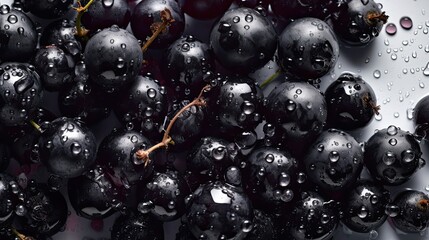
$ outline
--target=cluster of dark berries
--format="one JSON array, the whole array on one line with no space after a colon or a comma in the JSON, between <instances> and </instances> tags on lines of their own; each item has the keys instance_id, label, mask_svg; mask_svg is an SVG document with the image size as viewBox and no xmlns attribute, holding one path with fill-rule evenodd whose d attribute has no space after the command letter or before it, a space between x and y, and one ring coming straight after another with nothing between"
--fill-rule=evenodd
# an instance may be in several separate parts
<instances>
[{"instance_id":1,"label":"cluster of dark berries","mask_svg":"<svg viewBox=\"0 0 429 240\"><path fill-rule=\"evenodd\" d=\"M407 190L392 198L385 186L404 184L423 164L420 142L429 130L429 98L424 98L415 109L417 131L413 134L392 125L378 131L365 143L359 143L349 131L365 127L380 110L374 90L364 79L354 73L344 73L323 92L318 88L320 78L332 71L339 57L340 45L365 46L375 40L388 17L373 0L176 0L81 0L17 0L0 8L0 240L48 239L65 227L70 206L82 218L97 220L116 214L117 218L111 229L111 240L142 240L165 239L162 223L181 219L182 223L176 239L193 240L331 239L340 223L357 233L374 231L389 218L394 226L403 232L419 232L425 230L429 220L429 196L416 190ZM210 34L200 39L186 32L201 20L213 22ZM280 70L265 81L252 74L274 59ZM261 90L275 78L281 83L266 95ZM369 170L370 177L360 179L364 167ZM99 134L100 125L109 134ZM43 18L46 25L35 24Z\"/></svg>"}]
</instances>

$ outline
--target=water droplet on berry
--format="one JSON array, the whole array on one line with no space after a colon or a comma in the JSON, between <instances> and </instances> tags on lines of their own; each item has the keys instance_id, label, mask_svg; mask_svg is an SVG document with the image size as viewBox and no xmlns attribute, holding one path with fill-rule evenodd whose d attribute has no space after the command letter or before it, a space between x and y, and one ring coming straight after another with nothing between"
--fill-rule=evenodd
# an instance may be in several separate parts
<instances>
[{"instance_id":1,"label":"water droplet on berry","mask_svg":"<svg viewBox=\"0 0 429 240\"><path fill-rule=\"evenodd\" d=\"M390 165L392 165L395 161L395 156L391 151L387 151L383 157L383 161L385 164L389 166Z\"/></svg>"},{"instance_id":2,"label":"water droplet on berry","mask_svg":"<svg viewBox=\"0 0 429 240\"><path fill-rule=\"evenodd\" d=\"M265 158L265 161L269 163L272 163L274 160L274 155L272 154L267 154Z\"/></svg>"},{"instance_id":3,"label":"water droplet on berry","mask_svg":"<svg viewBox=\"0 0 429 240\"><path fill-rule=\"evenodd\" d=\"M330 152L329 157L330 161L334 163L338 161L340 157L339 153L335 151L331 151L333 152Z\"/></svg>"},{"instance_id":4,"label":"water droplet on berry","mask_svg":"<svg viewBox=\"0 0 429 240\"><path fill-rule=\"evenodd\" d=\"M112 7L114 3L114 0L104 0L102 1L103 5L104 6L108 8Z\"/></svg>"},{"instance_id":5,"label":"water droplet on berry","mask_svg":"<svg viewBox=\"0 0 429 240\"><path fill-rule=\"evenodd\" d=\"M390 217L395 217L399 214L400 210L400 208L399 207L395 205L390 205L390 204L386 206L385 211L386 215L388 215Z\"/></svg>"},{"instance_id":6,"label":"water droplet on berry","mask_svg":"<svg viewBox=\"0 0 429 240\"><path fill-rule=\"evenodd\" d=\"M364 219L362 218L366 218L368 215L368 211L366 207L364 206L362 206L358 213L358 217Z\"/></svg>"},{"instance_id":7,"label":"water droplet on berry","mask_svg":"<svg viewBox=\"0 0 429 240\"><path fill-rule=\"evenodd\" d=\"M279 179L279 184L281 187L285 187L289 185L290 181L290 176L287 174L283 172L282 172Z\"/></svg>"},{"instance_id":8,"label":"water droplet on berry","mask_svg":"<svg viewBox=\"0 0 429 240\"><path fill-rule=\"evenodd\" d=\"M405 151L402 154L402 158L405 163L407 163L412 162L415 158L415 152L413 150L409 149Z\"/></svg>"},{"instance_id":9,"label":"water droplet on berry","mask_svg":"<svg viewBox=\"0 0 429 240\"><path fill-rule=\"evenodd\" d=\"M73 155L77 155L81 153L82 149L81 145L79 143L75 142L73 143L72 143L71 147L71 151Z\"/></svg>"},{"instance_id":10,"label":"water droplet on berry","mask_svg":"<svg viewBox=\"0 0 429 240\"><path fill-rule=\"evenodd\" d=\"M391 136L393 136L397 134L398 132L398 128L396 126L392 125L391 125L387 128L387 134Z\"/></svg>"}]
</instances>

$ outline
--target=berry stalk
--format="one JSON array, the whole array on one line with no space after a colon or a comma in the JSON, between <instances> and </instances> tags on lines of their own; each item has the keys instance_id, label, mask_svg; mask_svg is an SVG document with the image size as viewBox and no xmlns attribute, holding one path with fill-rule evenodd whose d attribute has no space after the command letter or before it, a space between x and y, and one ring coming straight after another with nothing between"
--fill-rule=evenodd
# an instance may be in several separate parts
<instances>
[{"instance_id":1,"label":"berry stalk","mask_svg":"<svg viewBox=\"0 0 429 240\"><path fill-rule=\"evenodd\" d=\"M210 91L211 87L210 85L207 85L201 89L199 96L191 102L185 106L178 112L176 114L170 122L166 129L164 133L163 138L159 143L153 146L146 150L140 150L135 153L137 158L137 159L141 160L145 167L150 163L150 153L151 153L159 148L168 148L169 143L170 144L174 144L174 143L170 135L173 126L176 121L180 116L180 115L193 106L206 106L206 102L203 96L204 92Z\"/></svg>"},{"instance_id":2,"label":"berry stalk","mask_svg":"<svg viewBox=\"0 0 429 240\"><path fill-rule=\"evenodd\" d=\"M35 240L35 238L27 236L23 235L25 234L20 233L15 229L12 228L12 232L21 240Z\"/></svg>"},{"instance_id":3,"label":"berry stalk","mask_svg":"<svg viewBox=\"0 0 429 240\"><path fill-rule=\"evenodd\" d=\"M152 24L150 28L151 28L153 34L146 42L142 48L142 52L146 52L149 47L153 42L161 33L165 31L167 27L168 27L175 21L169 9L166 8L160 12L161 22L156 22Z\"/></svg>"},{"instance_id":4,"label":"berry stalk","mask_svg":"<svg viewBox=\"0 0 429 240\"><path fill-rule=\"evenodd\" d=\"M76 19L76 27L77 31L76 35L80 37L82 37L86 36L89 31L85 29L82 25L81 19L83 15L94 1L95 0L91 0L84 6L82 6L80 1L77 2L78 7L74 7L74 8L78 13Z\"/></svg>"}]
</instances>

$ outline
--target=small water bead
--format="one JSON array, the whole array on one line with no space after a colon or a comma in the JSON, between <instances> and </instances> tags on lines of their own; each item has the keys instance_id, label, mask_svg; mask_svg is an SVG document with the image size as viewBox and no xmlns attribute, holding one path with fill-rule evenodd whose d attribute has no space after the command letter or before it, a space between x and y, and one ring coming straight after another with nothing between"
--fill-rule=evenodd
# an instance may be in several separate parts
<instances>
[{"instance_id":1,"label":"small water bead","mask_svg":"<svg viewBox=\"0 0 429 240\"><path fill-rule=\"evenodd\" d=\"M396 54L392 54L391 57L392 60L396 60L397 59L397 55Z\"/></svg>"},{"instance_id":2,"label":"small water bead","mask_svg":"<svg viewBox=\"0 0 429 240\"><path fill-rule=\"evenodd\" d=\"M396 160L395 157L394 153L390 151L387 151L383 157L383 162L387 165L389 166L393 164L395 161Z\"/></svg>"},{"instance_id":3,"label":"small water bead","mask_svg":"<svg viewBox=\"0 0 429 240\"><path fill-rule=\"evenodd\" d=\"M358 215L358 217L362 219L367 217L368 215L368 209L364 206L362 206L357 215Z\"/></svg>"},{"instance_id":4,"label":"small water bead","mask_svg":"<svg viewBox=\"0 0 429 240\"><path fill-rule=\"evenodd\" d=\"M403 158L403 161L407 163L412 162L415 158L415 154L413 150L407 149L409 150L404 151L402 155L403 155L402 160Z\"/></svg>"},{"instance_id":5,"label":"small water bead","mask_svg":"<svg viewBox=\"0 0 429 240\"><path fill-rule=\"evenodd\" d=\"M400 115L399 112L395 112L393 115L395 118L399 118Z\"/></svg>"},{"instance_id":6,"label":"small water bead","mask_svg":"<svg viewBox=\"0 0 429 240\"><path fill-rule=\"evenodd\" d=\"M376 70L373 72L373 76L377 79L379 79L381 77L381 73L380 70Z\"/></svg>"},{"instance_id":7,"label":"small water bead","mask_svg":"<svg viewBox=\"0 0 429 240\"><path fill-rule=\"evenodd\" d=\"M413 24L412 19L406 16L405 16L400 19L400 23L401 27L407 30L411 29L413 26Z\"/></svg>"},{"instance_id":8,"label":"small water bead","mask_svg":"<svg viewBox=\"0 0 429 240\"><path fill-rule=\"evenodd\" d=\"M400 208L398 206L394 205L387 205L385 209L385 213L390 217L396 217L399 213L400 212Z\"/></svg>"},{"instance_id":9,"label":"small water bead","mask_svg":"<svg viewBox=\"0 0 429 240\"><path fill-rule=\"evenodd\" d=\"M272 163L274 160L274 155L272 154L267 154L265 158L265 161L269 163Z\"/></svg>"},{"instance_id":10,"label":"small water bead","mask_svg":"<svg viewBox=\"0 0 429 240\"><path fill-rule=\"evenodd\" d=\"M374 239L378 238L378 232L375 230L371 230L369 233L369 239Z\"/></svg>"},{"instance_id":11,"label":"small water bead","mask_svg":"<svg viewBox=\"0 0 429 240\"><path fill-rule=\"evenodd\" d=\"M241 227L242 231L246 233L250 232L253 228L253 225L251 221L247 220L246 220L242 222ZM226 237L225 239L227 239Z\"/></svg>"},{"instance_id":12,"label":"small water bead","mask_svg":"<svg viewBox=\"0 0 429 240\"><path fill-rule=\"evenodd\" d=\"M382 120L382 115L380 114L376 114L375 116L375 120L380 121Z\"/></svg>"},{"instance_id":13,"label":"small water bead","mask_svg":"<svg viewBox=\"0 0 429 240\"><path fill-rule=\"evenodd\" d=\"M395 146L397 143L397 139L396 138L392 138L389 140L389 144L393 146Z\"/></svg>"},{"instance_id":14,"label":"small water bead","mask_svg":"<svg viewBox=\"0 0 429 240\"><path fill-rule=\"evenodd\" d=\"M338 161L340 157L339 153L335 151L331 151L333 152L330 152L329 157L330 161L334 163L337 162L338 162Z\"/></svg>"},{"instance_id":15,"label":"small water bead","mask_svg":"<svg viewBox=\"0 0 429 240\"><path fill-rule=\"evenodd\" d=\"M414 109L412 108L407 108L406 112L407 116L407 119L412 120L413 118L414 113Z\"/></svg>"},{"instance_id":16,"label":"small water bead","mask_svg":"<svg viewBox=\"0 0 429 240\"><path fill-rule=\"evenodd\" d=\"M81 145L79 143L75 142L71 145L71 151L73 155L77 155L81 153L82 149Z\"/></svg>"},{"instance_id":17,"label":"small water bead","mask_svg":"<svg viewBox=\"0 0 429 240\"><path fill-rule=\"evenodd\" d=\"M397 28L395 24L393 23L388 23L385 28L386 33L390 35L395 35L397 31Z\"/></svg>"},{"instance_id":18,"label":"small water bead","mask_svg":"<svg viewBox=\"0 0 429 240\"><path fill-rule=\"evenodd\" d=\"M391 136L395 136L398 132L398 128L396 126L392 125L390 125L387 129L387 134Z\"/></svg>"},{"instance_id":19,"label":"small water bead","mask_svg":"<svg viewBox=\"0 0 429 240\"><path fill-rule=\"evenodd\" d=\"M428 62L423 70L423 74L426 76L429 76L429 62Z\"/></svg>"},{"instance_id":20,"label":"small water bead","mask_svg":"<svg viewBox=\"0 0 429 240\"><path fill-rule=\"evenodd\" d=\"M290 176L287 174L283 172L282 172L279 179L279 184L281 187L285 187L289 185L290 181Z\"/></svg>"}]
</instances>

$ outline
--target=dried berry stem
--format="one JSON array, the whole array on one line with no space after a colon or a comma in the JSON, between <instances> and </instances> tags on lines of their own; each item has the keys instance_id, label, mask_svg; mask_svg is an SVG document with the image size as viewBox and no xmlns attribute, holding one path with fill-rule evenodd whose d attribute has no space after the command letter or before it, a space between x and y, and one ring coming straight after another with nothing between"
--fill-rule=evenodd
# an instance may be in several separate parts
<instances>
[{"instance_id":1,"label":"dried berry stem","mask_svg":"<svg viewBox=\"0 0 429 240\"><path fill-rule=\"evenodd\" d=\"M146 167L150 162L151 161L149 156L150 154L151 153L159 148L168 148L168 145L174 143L170 135L170 133L174 124L180 116L182 114L186 111L193 106L206 106L206 102L204 98L203 99L203 94L208 91L210 91L211 87L210 85L206 85L201 91L197 98L185 106L178 112L175 115L167 127L167 128L164 133L163 138L159 143L153 146L146 150L140 150L136 152L136 157L144 162L144 163Z\"/></svg>"},{"instance_id":2,"label":"dried berry stem","mask_svg":"<svg viewBox=\"0 0 429 240\"><path fill-rule=\"evenodd\" d=\"M418 201L417 206L420 209L425 211L428 210L429 204L429 200L425 199L422 199Z\"/></svg>"},{"instance_id":3,"label":"dried berry stem","mask_svg":"<svg viewBox=\"0 0 429 240\"><path fill-rule=\"evenodd\" d=\"M379 21L383 22L383 24L386 24L389 17L390 16L386 15L384 11L381 13L372 12L368 13L367 17L370 23L375 24Z\"/></svg>"},{"instance_id":4,"label":"dried berry stem","mask_svg":"<svg viewBox=\"0 0 429 240\"><path fill-rule=\"evenodd\" d=\"M372 108L372 109L376 115L377 115L381 114L379 112L381 109L380 105L376 105L368 95L369 94L365 94L362 98L363 101L366 106Z\"/></svg>"},{"instance_id":5,"label":"dried berry stem","mask_svg":"<svg viewBox=\"0 0 429 240\"><path fill-rule=\"evenodd\" d=\"M264 88L269 84L281 74L281 70L280 69L278 70L273 74L265 80L260 84L260 88L262 89Z\"/></svg>"},{"instance_id":6,"label":"dried berry stem","mask_svg":"<svg viewBox=\"0 0 429 240\"><path fill-rule=\"evenodd\" d=\"M76 35L80 37L82 37L86 36L89 31L87 30L82 26L81 19L83 15L94 1L95 0L91 0L84 6L82 6L80 1L77 2L78 7L74 7L74 8L78 13L76 19L76 27L77 31Z\"/></svg>"},{"instance_id":7,"label":"dried berry stem","mask_svg":"<svg viewBox=\"0 0 429 240\"><path fill-rule=\"evenodd\" d=\"M12 228L12 232L21 240L36 240L32 237L29 237L22 234L17 231L16 229Z\"/></svg>"},{"instance_id":8,"label":"dried berry stem","mask_svg":"<svg viewBox=\"0 0 429 240\"><path fill-rule=\"evenodd\" d=\"M30 120L30 124L38 131L41 133L43 132L40 126L40 125L37 124L37 123L32 120Z\"/></svg>"},{"instance_id":9,"label":"dried berry stem","mask_svg":"<svg viewBox=\"0 0 429 240\"><path fill-rule=\"evenodd\" d=\"M152 35L145 43L141 50L145 53L149 47L158 36L163 32L175 21L173 18L171 13L169 9L166 8L160 12L160 15L162 23L156 22L151 25Z\"/></svg>"}]
</instances>

